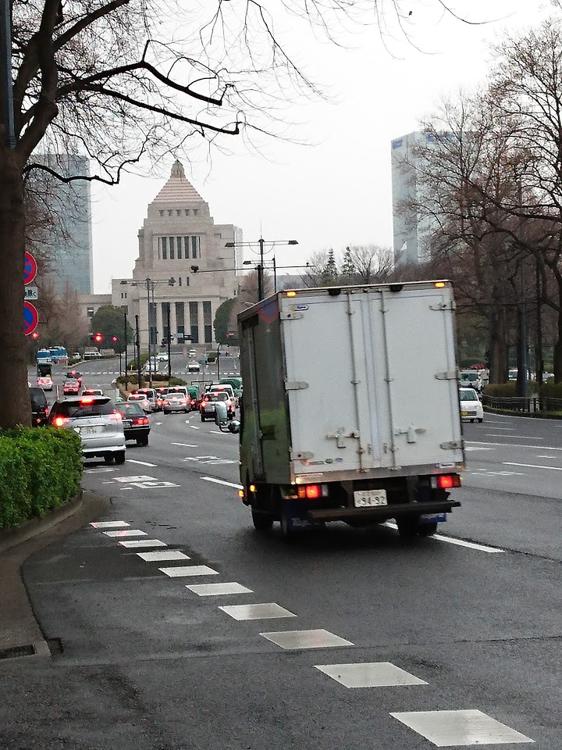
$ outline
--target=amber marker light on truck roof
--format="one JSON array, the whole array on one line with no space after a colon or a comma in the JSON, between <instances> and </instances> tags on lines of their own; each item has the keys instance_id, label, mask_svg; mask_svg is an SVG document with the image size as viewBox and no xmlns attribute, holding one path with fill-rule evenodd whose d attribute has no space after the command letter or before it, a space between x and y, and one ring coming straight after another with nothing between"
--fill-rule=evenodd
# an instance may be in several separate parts
<instances>
[{"instance_id":1,"label":"amber marker light on truck roof","mask_svg":"<svg viewBox=\"0 0 562 750\"><path fill-rule=\"evenodd\" d=\"M441 281L437 281L439 282L435 282L434 285L437 288L444 288L446 285L446 283Z\"/></svg>"},{"instance_id":2,"label":"amber marker light on truck roof","mask_svg":"<svg viewBox=\"0 0 562 750\"><path fill-rule=\"evenodd\" d=\"M287 293L286 291L286 296L289 297L294 297L296 296L296 292L294 291L288 291Z\"/></svg>"}]
</instances>

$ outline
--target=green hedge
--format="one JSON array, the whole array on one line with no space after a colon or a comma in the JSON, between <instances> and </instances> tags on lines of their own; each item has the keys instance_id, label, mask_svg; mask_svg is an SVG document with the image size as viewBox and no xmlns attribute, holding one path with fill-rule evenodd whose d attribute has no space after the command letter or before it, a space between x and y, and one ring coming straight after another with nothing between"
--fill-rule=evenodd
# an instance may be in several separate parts
<instances>
[{"instance_id":1,"label":"green hedge","mask_svg":"<svg viewBox=\"0 0 562 750\"><path fill-rule=\"evenodd\" d=\"M50 428L20 428L0 433L0 528L13 527L28 519L39 516L70 501L78 492L82 475L81 442L75 431Z\"/></svg>"},{"instance_id":2,"label":"green hedge","mask_svg":"<svg viewBox=\"0 0 562 750\"><path fill-rule=\"evenodd\" d=\"M540 389L540 395L545 397L556 398L562 398L562 383L554 383L552 382L543 384Z\"/></svg>"},{"instance_id":3,"label":"green hedge","mask_svg":"<svg viewBox=\"0 0 562 750\"><path fill-rule=\"evenodd\" d=\"M517 395L516 390L516 381L511 381L511 382L499 384L490 384L485 386L483 390L484 395L495 397L514 397Z\"/></svg>"}]
</instances>

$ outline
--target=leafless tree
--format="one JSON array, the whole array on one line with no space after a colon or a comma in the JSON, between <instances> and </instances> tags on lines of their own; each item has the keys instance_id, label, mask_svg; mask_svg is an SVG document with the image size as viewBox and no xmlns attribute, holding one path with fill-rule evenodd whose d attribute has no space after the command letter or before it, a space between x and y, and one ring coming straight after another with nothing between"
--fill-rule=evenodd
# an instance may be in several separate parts
<instances>
[{"instance_id":1,"label":"leafless tree","mask_svg":"<svg viewBox=\"0 0 562 750\"><path fill-rule=\"evenodd\" d=\"M375 245L368 245L364 246L350 246L350 255L354 270L354 274L353 283L364 284L383 282L388 278L393 268L393 254L390 248L382 247Z\"/></svg>"},{"instance_id":2,"label":"leafless tree","mask_svg":"<svg viewBox=\"0 0 562 750\"><path fill-rule=\"evenodd\" d=\"M26 230L24 180L32 170L41 170L67 182L85 175L67 177L33 157L37 149L86 154L98 167L90 178L111 184L118 182L124 169L139 163L145 154L154 162L171 149L188 148L200 137L210 143L223 136L282 130L282 105L296 89L314 94L319 93L277 34L277 25L288 27L288 20L320 27L330 39L339 21L372 19L373 3L362 0L288 0L270 9L257 0L232 3L216 0L185 9L183 2L171 0L134 2L130 0L29 0L11 3L13 22L13 106L16 126L11 133L6 118L8 92L0 90L0 246L3 255L0 281L0 389L12 395L0 402L0 428L31 421L25 366L25 344L21 327L22 277ZM410 0L374 0L375 18L384 36L398 28L407 38L413 24L409 14ZM445 0L434 0L436 7L447 7Z\"/></svg>"}]
</instances>

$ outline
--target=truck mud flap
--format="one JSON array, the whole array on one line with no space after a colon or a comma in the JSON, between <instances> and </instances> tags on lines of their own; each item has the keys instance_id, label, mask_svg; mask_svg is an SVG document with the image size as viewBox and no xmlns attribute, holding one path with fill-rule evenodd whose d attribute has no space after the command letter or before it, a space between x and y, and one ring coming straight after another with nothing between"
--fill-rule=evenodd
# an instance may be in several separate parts
<instances>
[{"instance_id":1,"label":"truck mud flap","mask_svg":"<svg viewBox=\"0 0 562 750\"><path fill-rule=\"evenodd\" d=\"M404 503L368 508L345 508L309 509L306 513L306 517L313 522L318 522L354 519L371 519L376 522L399 516L416 514L425 515L435 515L449 512L453 507L460 507L461 502L447 500L418 503Z\"/></svg>"}]
</instances>

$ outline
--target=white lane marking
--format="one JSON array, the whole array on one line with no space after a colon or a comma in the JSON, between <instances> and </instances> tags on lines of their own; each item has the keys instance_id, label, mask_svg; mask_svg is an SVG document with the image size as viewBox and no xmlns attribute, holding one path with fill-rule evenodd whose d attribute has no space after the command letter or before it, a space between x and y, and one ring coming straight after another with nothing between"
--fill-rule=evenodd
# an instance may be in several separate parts
<instances>
[{"instance_id":1,"label":"white lane marking","mask_svg":"<svg viewBox=\"0 0 562 750\"><path fill-rule=\"evenodd\" d=\"M223 485L229 487L239 489L243 489L242 485L226 481L211 477L200 477L202 480Z\"/></svg>"},{"instance_id":2,"label":"white lane marking","mask_svg":"<svg viewBox=\"0 0 562 750\"><path fill-rule=\"evenodd\" d=\"M521 463L511 462L503 462L504 465L523 467L541 469L549 470L562 471L562 467L557 467L541 465L537 465Z\"/></svg>"},{"instance_id":3,"label":"white lane marking","mask_svg":"<svg viewBox=\"0 0 562 750\"><path fill-rule=\"evenodd\" d=\"M494 423L490 421L493 425L493 429L499 430L503 430L512 431L516 429L513 427L509 427L499 426Z\"/></svg>"},{"instance_id":4,"label":"white lane marking","mask_svg":"<svg viewBox=\"0 0 562 750\"><path fill-rule=\"evenodd\" d=\"M182 447L187 447L194 448L199 446L195 444L188 444L176 442L172 442L171 445Z\"/></svg>"},{"instance_id":5,"label":"white lane marking","mask_svg":"<svg viewBox=\"0 0 562 750\"><path fill-rule=\"evenodd\" d=\"M138 476L132 476L116 477L114 481L122 483L133 483L147 481L158 481L155 477L144 475Z\"/></svg>"},{"instance_id":6,"label":"white lane marking","mask_svg":"<svg viewBox=\"0 0 562 750\"><path fill-rule=\"evenodd\" d=\"M548 459L552 457L548 455L547 455L538 455L535 457L542 459Z\"/></svg>"},{"instance_id":7,"label":"white lane marking","mask_svg":"<svg viewBox=\"0 0 562 750\"><path fill-rule=\"evenodd\" d=\"M159 568L160 571L164 573L169 577L190 577L212 575L219 575L218 571L216 571L205 565L193 565L189 566L182 566Z\"/></svg>"},{"instance_id":8,"label":"white lane marking","mask_svg":"<svg viewBox=\"0 0 562 750\"><path fill-rule=\"evenodd\" d=\"M391 712L390 715L437 747L464 747L470 745L491 745L531 743L535 741L493 718L479 710L473 709L461 710L443 710L396 712Z\"/></svg>"},{"instance_id":9,"label":"white lane marking","mask_svg":"<svg viewBox=\"0 0 562 750\"><path fill-rule=\"evenodd\" d=\"M336 681L348 688L389 687L408 685L427 685L428 683L389 662L372 662L370 663L354 663L323 665L315 665L315 668L324 673Z\"/></svg>"},{"instance_id":10,"label":"white lane marking","mask_svg":"<svg viewBox=\"0 0 562 750\"><path fill-rule=\"evenodd\" d=\"M157 426L161 426L162 424L162 422L156 422L155 425Z\"/></svg>"},{"instance_id":11,"label":"white lane marking","mask_svg":"<svg viewBox=\"0 0 562 750\"><path fill-rule=\"evenodd\" d=\"M256 604L226 605L217 607L237 621L265 619L292 618L298 616L276 603L258 603Z\"/></svg>"},{"instance_id":12,"label":"white lane marking","mask_svg":"<svg viewBox=\"0 0 562 750\"><path fill-rule=\"evenodd\" d=\"M102 473L110 473L115 471L117 469L106 467L96 467L98 468L85 469L84 473L95 473L93 474Z\"/></svg>"},{"instance_id":13,"label":"white lane marking","mask_svg":"<svg viewBox=\"0 0 562 750\"><path fill-rule=\"evenodd\" d=\"M509 436L501 434L497 434L485 433L485 436L490 437L495 437L519 439L524 439L545 440L541 437L531 436L522 435L518 434L514 436Z\"/></svg>"},{"instance_id":14,"label":"white lane marking","mask_svg":"<svg viewBox=\"0 0 562 750\"><path fill-rule=\"evenodd\" d=\"M274 643L284 649L307 649L349 646L355 645L353 643L334 634L324 629L271 632L260 633L261 636Z\"/></svg>"},{"instance_id":15,"label":"white lane marking","mask_svg":"<svg viewBox=\"0 0 562 750\"><path fill-rule=\"evenodd\" d=\"M138 529L125 529L121 530L107 531L102 532L107 536L111 538L116 538L136 536L147 536L146 532Z\"/></svg>"},{"instance_id":16,"label":"white lane marking","mask_svg":"<svg viewBox=\"0 0 562 750\"><path fill-rule=\"evenodd\" d=\"M145 561L162 561L185 560L189 560L190 558L179 550L169 550L165 551L157 551L136 553L136 555Z\"/></svg>"},{"instance_id":17,"label":"white lane marking","mask_svg":"<svg viewBox=\"0 0 562 750\"><path fill-rule=\"evenodd\" d=\"M122 491L131 490L134 488L130 487L124 487L120 488L121 490Z\"/></svg>"},{"instance_id":18,"label":"white lane marking","mask_svg":"<svg viewBox=\"0 0 562 750\"><path fill-rule=\"evenodd\" d=\"M495 450L494 448L484 447L480 447L469 446L465 447L465 452L480 451L488 451Z\"/></svg>"},{"instance_id":19,"label":"white lane marking","mask_svg":"<svg viewBox=\"0 0 562 750\"><path fill-rule=\"evenodd\" d=\"M201 463L207 465L218 465L233 464L238 462L230 459L225 459L214 456L199 456L197 457L187 457L182 460L186 461L195 462Z\"/></svg>"},{"instance_id":20,"label":"white lane marking","mask_svg":"<svg viewBox=\"0 0 562 750\"><path fill-rule=\"evenodd\" d=\"M199 430L199 427L191 425L189 425L191 429L198 430Z\"/></svg>"},{"instance_id":21,"label":"white lane marking","mask_svg":"<svg viewBox=\"0 0 562 750\"><path fill-rule=\"evenodd\" d=\"M249 593L253 593L252 590L236 582L230 582L226 583L220 583L202 584L186 585L186 588L199 596L209 596L228 595Z\"/></svg>"},{"instance_id":22,"label":"white lane marking","mask_svg":"<svg viewBox=\"0 0 562 750\"><path fill-rule=\"evenodd\" d=\"M127 462L146 466L151 467L157 467L157 465L152 463L147 462L133 459L127 459Z\"/></svg>"},{"instance_id":23,"label":"white lane marking","mask_svg":"<svg viewBox=\"0 0 562 750\"><path fill-rule=\"evenodd\" d=\"M114 528L129 527L130 523L122 521L106 521L102 522L93 522L89 524L93 527L97 529L106 528Z\"/></svg>"},{"instance_id":24,"label":"white lane marking","mask_svg":"<svg viewBox=\"0 0 562 750\"><path fill-rule=\"evenodd\" d=\"M118 544L126 548L153 547L165 547L168 545L160 540L154 539L142 539L140 540L122 541Z\"/></svg>"},{"instance_id":25,"label":"white lane marking","mask_svg":"<svg viewBox=\"0 0 562 750\"><path fill-rule=\"evenodd\" d=\"M546 450L557 451L562 451L562 448L542 445L513 444L509 444L493 442L473 441L466 441L467 445L485 445L500 446L505 448L520 447L525 448Z\"/></svg>"},{"instance_id":26,"label":"white lane marking","mask_svg":"<svg viewBox=\"0 0 562 750\"><path fill-rule=\"evenodd\" d=\"M434 534L430 538L434 540L440 541L488 553L497 553L504 552L503 549L480 544L438 534ZM397 529L397 523L390 521L388 521L382 524L390 528Z\"/></svg>"}]
</instances>

